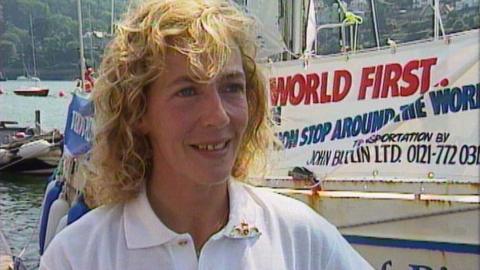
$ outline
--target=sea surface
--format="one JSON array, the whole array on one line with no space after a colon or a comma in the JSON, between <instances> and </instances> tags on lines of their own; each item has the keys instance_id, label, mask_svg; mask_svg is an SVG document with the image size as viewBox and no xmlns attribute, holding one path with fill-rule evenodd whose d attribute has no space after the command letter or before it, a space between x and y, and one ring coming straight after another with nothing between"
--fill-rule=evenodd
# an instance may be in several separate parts
<instances>
[{"instance_id":1,"label":"sea surface","mask_svg":"<svg viewBox=\"0 0 480 270\"><path fill-rule=\"evenodd\" d=\"M47 180L47 176L33 176L8 173L0 173L0 230L4 232L14 255L18 255L25 249L22 256L28 269L37 269L39 260L37 227L39 221L40 209ZM48 87L50 91L48 97L30 97L18 96L13 93L16 88L27 86L33 86L33 83L12 81L0 82L0 89L4 92L0 96L0 121L16 121L22 126L34 126L35 110L41 110L41 126L43 130L59 129L63 132L66 120L67 110L75 84L71 81L43 81L38 85ZM61 92L65 93L63 97L59 97Z\"/></svg>"}]
</instances>

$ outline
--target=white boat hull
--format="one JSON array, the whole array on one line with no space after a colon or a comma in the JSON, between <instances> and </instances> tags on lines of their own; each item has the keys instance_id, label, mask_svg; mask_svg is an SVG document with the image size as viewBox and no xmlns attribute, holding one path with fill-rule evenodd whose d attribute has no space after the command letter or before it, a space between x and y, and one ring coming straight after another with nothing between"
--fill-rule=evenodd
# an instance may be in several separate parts
<instances>
[{"instance_id":1,"label":"white boat hull","mask_svg":"<svg viewBox=\"0 0 480 270\"><path fill-rule=\"evenodd\" d=\"M435 270L459 269L466 270L477 270L480 263L479 255L470 250L469 252L461 251L461 245L446 243L445 246L449 246L460 251L453 252L447 252L435 249L437 243L416 241L401 242L394 239L387 239L391 243L397 243L401 245L404 243L418 246L418 248L404 247L390 247L382 245L367 245L353 244L354 248L368 260L373 265L375 269L388 270L398 269Z\"/></svg>"},{"instance_id":2,"label":"white boat hull","mask_svg":"<svg viewBox=\"0 0 480 270\"><path fill-rule=\"evenodd\" d=\"M340 229L345 238L372 264L375 269L406 269L429 270L468 269L477 269L480 264L480 226L479 222L480 210L479 195L438 195L367 192L321 191L314 196L310 190L278 189L272 190L303 201Z\"/></svg>"}]
</instances>

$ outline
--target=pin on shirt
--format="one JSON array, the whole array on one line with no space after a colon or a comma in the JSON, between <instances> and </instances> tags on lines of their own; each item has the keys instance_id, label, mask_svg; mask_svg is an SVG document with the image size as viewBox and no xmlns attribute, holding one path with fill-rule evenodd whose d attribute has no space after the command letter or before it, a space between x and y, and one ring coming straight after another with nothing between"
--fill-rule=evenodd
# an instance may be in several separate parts
<instances>
[{"instance_id":1,"label":"pin on shirt","mask_svg":"<svg viewBox=\"0 0 480 270\"><path fill-rule=\"evenodd\" d=\"M245 222L241 222L240 224L232 228L231 232L229 234L230 237L239 239L240 238L251 238L258 237L262 234L261 233L256 226L250 225L249 224Z\"/></svg>"}]
</instances>

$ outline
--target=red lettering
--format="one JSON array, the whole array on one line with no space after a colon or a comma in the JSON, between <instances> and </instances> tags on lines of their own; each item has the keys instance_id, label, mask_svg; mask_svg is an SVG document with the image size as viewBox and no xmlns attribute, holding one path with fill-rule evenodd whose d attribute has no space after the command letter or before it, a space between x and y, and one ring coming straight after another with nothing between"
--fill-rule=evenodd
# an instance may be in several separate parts
<instances>
[{"instance_id":1,"label":"red lettering","mask_svg":"<svg viewBox=\"0 0 480 270\"><path fill-rule=\"evenodd\" d=\"M297 105L301 103L304 98L305 94L306 85L306 81L303 75L301 74L298 74L294 75L293 79L289 80L291 78L290 76L288 80L287 78L287 84L290 96L289 102L293 105ZM296 96L296 92L298 93ZM298 91L295 90L298 89Z\"/></svg>"},{"instance_id":2,"label":"red lettering","mask_svg":"<svg viewBox=\"0 0 480 270\"><path fill-rule=\"evenodd\" d=\"M367 86L368 87L373 86L374 80L368 76L375 72L375 67L366 67L362 69L362 74L360 86L359 91L358 100L362 100L365 99Z\"/></svg>"},{"instance_id":3,"label":"red lettering","mask_svg":"<svg viewBox=\"0 0 480 270\"><path fill-rule=\"evenodd\" d=\"M421 92L422 94L428 91L430 87L431 77L431 67L437 63L437 58L430 58L421 60L420 65L423 68L421 80Z\"/></svg>"},{"instance_id":4,"label":"red lettering","mask_svg":"<svg viewBox=\"0 0 480 270\"><path fill-rule=\"evenodd\" d=\"M316 91L320 83L318 74L313 73L311 74L307 74L306 78L307 82L306 87L306 91L305 104L310 104L310 100L311 96L313 100L312 102L316 104L317 103L319 103L318 97L318 93Z\"/></svg>"},{"instance_id":5,"label":"red lettering","mask_svg":"<svg viewBox=\"0 0 480 270\"><path fill-rule=\"evenodd\" d=\"M320 93L320 102L323 103L327 103L331 102L331 94L330 96L327 92L328 73L329 72L323 72L321 76L322 76L321 86Z\"/></svg>"},{"instance_id":6,"label":"red lettering","mask_svg":"<svg viewBox=\"0 0 480 270\"><path fill-rule=\"evenodd\" d=\"M421 63L417 60L412 60L406 64L404 69L402 78L404 82L405 82L409 85L405 87L403 86L400 87L400 95L403 96L409 96L413 94L417 91L419 84L419 80L417 76L411 72L419 68L419 63Z\"/></svg>"},{"instance_id":7,"label":"red lettering","mask_svg":"<svg viewBox=\"0 0 480 270\"><path fill-rule=\"evenodd\" d=\"M350 72L346 70L336 70L334 73L333 95L333 102L337 102L343 100L348 93L350 89L352 84L352 80ZM341 81L343 78L344 84L343 91L340 90Z\"/></svg>"},{"instance_id":8,"label":"red lettering","mask_svg":"<svg viewBox=\"0 0 480 270\"><path fill-rule=\"evenodd\" d=\"M376 70L375 77L375 82L373 94L372 93L372 98L376 99L379 97L380 93L380 87L382 82L383 72L383 65L378 65Z\"/></svg>"},{"instance_id":9,"label":"red lettering","mask_svg":"<svg viewBox=\"0 0 480 270\"><path fill-rule=\"evenodd\" d=\"M285 78L283 77L279 77L277 78L271 78L270 81L270 92L271 104L272 106L276 106L280 105L281 106L286 105L287 100L288 96L288 92L286 88L285 82ZM281 96L280 99L280 104L278 104L279 102L279 96Z\"/></svg>"},{"instance_id":10,"label":"red lettering","mask_svg":"<svg viewBox=\"0 0 480 270\"><path fill-rule=\"evenodd\" d=\"M373 89L371 97L372 99L402 96L410 96L417 92L420 88L420 93L425 93L430 88L431 80L431 72L432 68L437 62L437 58L426 58L428 59L416 60L412 60L403 65L396 63L392 63L384 65L379 65L375 67L371 66L365 67L362 70L362 75L359 88L358 101L367 98L368 91ZM375 74L374 78L371 77L374 72ZM421 67L423 71L419 71Z\"/></svg>"},{"instance_id":11,"label":"red lettering","mask_svg":"<svg viewBox=\"0 0 480 270\"><path fill-rule=\"evenodd\" d=\"M381 97L384 98L388 97L389 93L389 90L391 90L391 96L394 97L398 96L398 82L401 77L402 73L402 67L400 64L396 63L391 63L393 64L387 64L385 67L384 81L381 94Z\"/></svg>"}]
</instances>

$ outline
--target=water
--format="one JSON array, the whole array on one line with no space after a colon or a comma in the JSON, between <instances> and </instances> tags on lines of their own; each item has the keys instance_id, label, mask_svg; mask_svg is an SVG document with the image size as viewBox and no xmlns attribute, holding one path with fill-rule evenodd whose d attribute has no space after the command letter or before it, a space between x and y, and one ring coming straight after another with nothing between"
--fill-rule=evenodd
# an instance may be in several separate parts
<instances>
[{"instance_id":1,"label":"water","mask_svg":"<svg viewBox=\"0 0 480 270\"><path fill-rule=\"evenodd\" d=\"M37 268L39 259L38 250L38 237L37 228L40 212L40 208L46 183L47 176L32 176L0 173L0 229L4 232L11 247L14 255L18 255L24 247L27 247L23 257L29 270ZM12 92L17 88L28 85L29 83L13 81L0 82L0 88L5 93L0 96L0 120L9 120L16 121L23 126L34 126L35 110L41 110L41 127L45 130L57 129L64 130L68 106L71 96L70 92L74 89L75 83L68 81L43 81L40 85L50 88L49 97L31 97L17 96ZM64 97L58 96L61 90L65 93Z\"/></svg>"},{"instance_id":2,"label":"water","mask_svg":"<svg viewBox=\"0 0 480 270\"><path fill-rule=\"evenodd\" d=\"M42 128L47 129L57 128L63 130L65 123L68 105L70 101L71 94L69 93L75 88L75 83L71 81L43 81L38 85L47 87L50 89L48 97L28 97L15 95L13 91L18 88L24 86L32 86L33 83L20 82L14 81L7 81L5 82L0 82L0 87L5 93L0 96L0 120L11 120L19 122L20 125L25 125L34 126L35 114L35 110L41 110L41 122ZM60 91L65 93L64 97L59 96Z\"/></svg>"},{"instance_id":3,"label":"water","mask_svg":"<svg viewBox=\"0 0 480 270\"><path fill-rule=\"evenodd\" d=\"M40 208L46 181L46 177L25 176L12 174L0 174L0 227L5 235L14 255L19 255L23 248L26 248L23 257L29 269L34 269L38 264L39 259L38 250L38 237L37 228L40 212Z\"/></svg>"}]
</instances>

